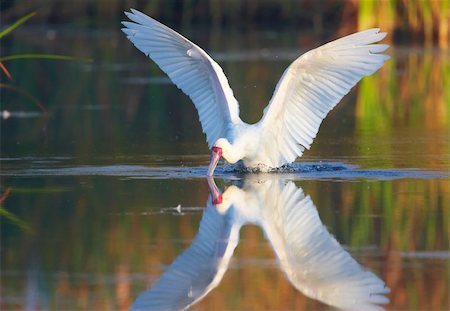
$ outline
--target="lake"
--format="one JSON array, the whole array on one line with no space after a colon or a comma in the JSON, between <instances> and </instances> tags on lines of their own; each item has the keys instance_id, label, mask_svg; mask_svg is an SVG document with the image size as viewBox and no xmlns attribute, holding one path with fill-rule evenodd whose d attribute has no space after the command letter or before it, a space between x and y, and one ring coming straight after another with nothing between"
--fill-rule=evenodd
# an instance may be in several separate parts
<instances>
[{"instance_id":1,"label":"lake","mask_svg":"<svg viewBox=\"0 0 450 311\"><path fill-rule=\"evenodd\" d=\"M393 46L387 51L392 57L379 72L362 80L326 118L312 147L296 162L294 171L280 174L242 175L225 171L219 167L214 181L221 193L235 203L222 209L214 208L206 175L209 153L195 110L188 97L178 90L155 65L129 43L118 29L77 27L21 27L2 46L3 54L34 52L73 55L94 61L67 62L47 60L25 60L6 63L22 93L2 88L1 111L1 190L4 195L1 212L1 310L32 309L57 310L127 310L142 292L154 288L140 297L162 304L177 301L177 309L193 303L192 310L328 310L339 299L318 297L318 293L332 287L338 297L351 296L348 276L368 276L390 288L375 298L390 301L383 306L389 310L449 310L450 141L449 53L433 47ZM284 69L301 53L334 38L305 33L251 29L246 31L190 28L181 31L209 52L223 68L241 106L241 118L252 123L259 119ZM215 249L209 257L195 250ZM295 204L282 197L298 197Z\"/></svg>"}]
</instances>

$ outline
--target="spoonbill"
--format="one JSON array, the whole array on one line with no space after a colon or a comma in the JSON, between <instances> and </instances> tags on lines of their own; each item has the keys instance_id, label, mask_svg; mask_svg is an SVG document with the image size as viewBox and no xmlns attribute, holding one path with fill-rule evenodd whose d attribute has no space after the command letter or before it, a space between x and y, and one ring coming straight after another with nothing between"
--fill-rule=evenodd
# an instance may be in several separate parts
<instances>
[{"instance_id":1,"label":"spoonbill","mask_svg":"<svg viewBox=\"0 0 450 311\"><path fill-rule=\"evenodd\" d=\"M317 209L310 197L292 182L271 176L267 179L260 178L259 174L245 179L242 187L231 185L222 194L217 188L212 177L208 178L210 193L197 234L190 247L177 257L150 289L140 294L130 309L135 310L185 310L199 301L220 284L228 268L234 252L239 243L240 229L247 224L256 224L262 229L276 256L278 265L291 285L308 297L338 308L348 310L383 310L380 305L388 303L389 299L385 296L390 290L380 278L360 265L340 244L328 231L320 219Z\"/></svg>"},{"instance_id":2,"label":"spoonbill","mask_svg":"<svg viewBox=\"0 0 450 311\"><path fill-rule=\"evenodd\" d=\"M136 47L155 62L169 77L175 85L191 98L197 110L201 124L211 151L211 158L207 174L212 175L221 156L230 164L239 162L251 170L269 171L290 163L303 154L304 150L310 148L322 121L328 113L350 90L362 77L372 74L382 66L389 56L381 53L390 46L383 44L373 44L385 38L386 34L375 28L355 33L325 44L302 55L292 62L284 72L260 121L255 124L247 124L240 119L238 102L235 98L222 68L201 48L177 32L139 11L132 9L126 15L131 21L124 21L122 30Z\"/></svg>"}]
</instances>

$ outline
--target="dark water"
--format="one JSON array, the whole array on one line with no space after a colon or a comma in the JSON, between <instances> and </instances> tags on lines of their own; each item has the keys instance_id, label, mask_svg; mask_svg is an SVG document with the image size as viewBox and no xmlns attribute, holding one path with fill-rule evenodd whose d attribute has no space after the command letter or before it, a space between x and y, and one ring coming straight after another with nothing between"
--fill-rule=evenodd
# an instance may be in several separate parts
<instances>
[{"instance_id":1,"label":"dark water","mask_svg":"<svg viewBox=\"0 0 450 311\"><path fill-rule=\"evenodd\" d=\"M10 112L10 117L1 119L1 191L10 193L1 205L1 310L29 309L74 310L128 309L139 295L180 267L170 292L160 286L143 296L153 301L176 301L175 297L187 297L177 307L193 303L194 310L326 310L338 300L317 298L313 293L326 292L327 285L344 297L350 287L340 272L371 270L377 282L384 282L391 292L379 288L380 296L372 297L376 302L390 301L384 308L395 310L445 310L449 308L449 221L450 217L449 162L449 92L444 86L449 79L449 54L443 51L408 47L396 47L389 50L392 58L379 72L361 82L326 119L312 148L294 165L295 171L278 174L246 175L231 173L219 168L215 181L223 195L236 187L246 194L235 206L220 213L208 204L209 188L205 175L209 156L195 111L188 98L175 88L156 67L128 43L116 29L97 32L63 28L59 29L36 28L19 30L3 48L5 54L29 51L76 55L94 59L94 63L70 63L40 60L7 63L16 83L45 106L46 115L27 97L12 91L2 90L1 110ZM243 119L252 122L258 120L284 68L300 53L320 43L293 34L272 32L238 33L187 30L187 34L213 55L223 67L240 102ZM310 198L309 213L314 216L321 234L301 224L289 226L289 220L301 219L300 206L288 214L289 203L274 203L288 186ZM185 249L198 247L217 243L209 257L199 255L170 266ZM239 242L230 233L242 222ZM333 263L338 256L332 250L349 259L345 264ZM214 238L209 228L225 228ZM310 233L308 243L295 243ZM274 183L272 190L254 190ZM291 258L292 268L283 261L284 256ZM210 239L194 239L207 232ZM197 273L189 284L189 271Z\"/></svg>"}]
</instances>

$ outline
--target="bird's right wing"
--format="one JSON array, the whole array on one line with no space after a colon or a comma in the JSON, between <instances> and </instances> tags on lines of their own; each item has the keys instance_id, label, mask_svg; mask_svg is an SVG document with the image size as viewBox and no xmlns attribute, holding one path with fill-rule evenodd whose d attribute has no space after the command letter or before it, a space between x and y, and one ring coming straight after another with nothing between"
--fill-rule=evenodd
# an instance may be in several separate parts
<instances>
[{"instance_id":1,"label":"bird's right wing","mask_svg":"<svg viewBox=\"0 0 450 311\"><path fill-rule=\"evenodd\" d=\"M225 137L228 129L231 125L242 122L239 117L239 105L235 98L221 67L202 49L178 33L159 22L132 8L130 12L124 12L132 22L126 21L122 23L126 28L121 29L126 33L129 40L141 51L148 56L166 73L176 86L191 98L198 112L203 131L206 135L209 148L213 145L219 137Z\"/></svg>"},{"instance_id":2,"label":"bird's right wing","mask_svg":"<svg viewBox=\"0 0 450 311\"><path fill-rule=\"evenodd\" d=\"M318 212L309 196L305 196L302 190L298 188L290 181L280 192L279 196L272 199L265 208L264 223L263 227L268 237L280 262L282 269L290 281L295 287L306 295L330 305L347 310L383 310L378 304L384 304L389 301L384 295L389 292L383 281L373 273L366 270L353 259L327 230L319 218Z\"/></svg>"}]
</instances>

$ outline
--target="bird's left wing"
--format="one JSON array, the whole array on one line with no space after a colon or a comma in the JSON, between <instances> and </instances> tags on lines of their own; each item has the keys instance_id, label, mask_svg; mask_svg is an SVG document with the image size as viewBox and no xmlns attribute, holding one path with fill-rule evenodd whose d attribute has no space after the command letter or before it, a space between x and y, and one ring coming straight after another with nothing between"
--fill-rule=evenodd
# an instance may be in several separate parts
<instances>
[{"instance_id":1,"label":"bird's left wing","mask_svg":"<svg viewBox=\"0 0 450 311\"><path fill-rule=\"evenodd\" d=\"M294 61L285 71L277 86L273 96L269 104L265 109L263 117L259 123L261 134L261 150L268 155L272 166L277 167L293 161L303 154L304 148L309 149L317 133L321 123L328 113L350 90L361 78L378 70L390 56L378 54L389 47L384 44L373 44L384 38L387 33L380 33L378 29L369 29L339 39L319 47L304 54Z\"/></svg>"},{"instance_id":2,"label":"bird's left wing","mask_svg":"<svg viewBox=\"0 0 450 311\"><path fill-rule=\"evenodd\" d=\"M166 73L176 86L191 98L198 112L200 121L210 147L221 137L226 137L227 128L233 124L240 123L238 102L235 98L221 67L202 49L175 31L137 10L131 9L131 12L124 12L132 22L122 22L126 28L121 29L126 33L129 40L141 51L152 59Z\"/></svg>"}]
</instances>

